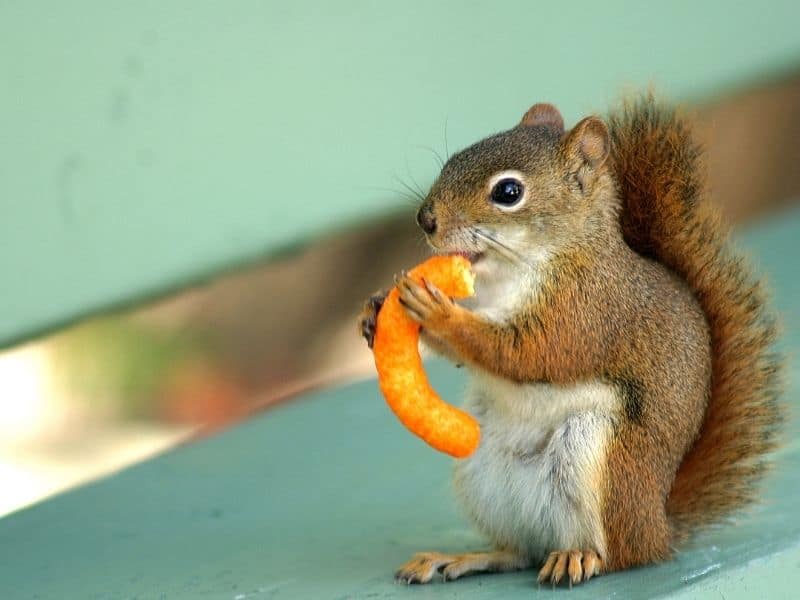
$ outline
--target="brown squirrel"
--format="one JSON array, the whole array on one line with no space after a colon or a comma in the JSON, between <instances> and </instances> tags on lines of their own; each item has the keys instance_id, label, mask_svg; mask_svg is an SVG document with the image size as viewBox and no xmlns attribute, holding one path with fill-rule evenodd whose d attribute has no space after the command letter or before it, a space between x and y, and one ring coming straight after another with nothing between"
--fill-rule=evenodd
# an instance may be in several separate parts
<instances>
[{"instance_id":1,"label":"brown squirrel","mask_svg":"<svg viewBox=\"0 0 800 600\"><path fill-rule=\"evenodd\" d=\"M647 95L624 104L604 121L591 115L566 132L559 110L548 104L535 104L514 128L483 140L449 158L420 208L416 219L436 253L460 253L471 259L476 278L476 297L459 305L401 275L396 280L406 312L421 324L425 343L471 371L466 407L481 423L482 441L473 456L455 463L455 488L466 513L493 544L492 552L452 555L421 552L397 571L397 580L425 584L438 572L448 581L470 573L518 570L541 564L538 581L578 583L598 574L668 559L674 546L702 527L719 522L752 500L769 451L775 447L783 412L778 401L779 360L770 348L776 332L759 284L729 247L728 234L703 192L699 147L692 139L690 126L677 110ZM370 345L383 293L369 299L360 319L360 328Z\"/></svg>"}]
</instances>

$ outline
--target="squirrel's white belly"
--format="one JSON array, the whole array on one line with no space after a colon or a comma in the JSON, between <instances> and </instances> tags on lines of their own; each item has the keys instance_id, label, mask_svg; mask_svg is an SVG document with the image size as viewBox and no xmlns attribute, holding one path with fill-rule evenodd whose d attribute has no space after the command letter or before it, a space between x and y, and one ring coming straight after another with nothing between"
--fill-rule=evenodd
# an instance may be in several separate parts
<instances>
[{"instance_id":1,"label":"squirrel's white belly","mask_svg":"<svg viewBox=\"0 0 800 600\"><path fill-rule=\"evenodd\" d=\"M482 532L488 536L497 548L518 551L537 561L553 550L592 549L605 555L605 537L601 522L601 487L606 451L614 418L620 404L615 387L599 381L563 386L544 383L517 384L482 373L473 373L465 407L481 422L481 444L473 455L456 463L455 484L457 494L466 511Z\"/></svg>"}]
</instances>

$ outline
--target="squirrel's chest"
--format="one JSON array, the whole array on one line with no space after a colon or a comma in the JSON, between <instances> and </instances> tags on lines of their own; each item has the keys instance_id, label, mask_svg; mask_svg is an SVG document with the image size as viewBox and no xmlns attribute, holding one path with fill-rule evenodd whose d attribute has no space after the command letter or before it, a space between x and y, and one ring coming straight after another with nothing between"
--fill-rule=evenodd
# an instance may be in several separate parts
<instances>
[{"instance_id":1,"label":"squirrel's chest","mask_svg":"<svg viewBox=\"0 0 800 600\"><path fill-rule=\"evenodd\" d=\"M601 524L602 499L601 494L606 452L618 403L616 389L601 382L591 382L567 386L544 384L519 385L486 375L475 375L471 384L466 406L481 422L481 445L474 454L456 464L455 482L457 493L468 514L496 546L513 549L536 558L555 548L592 548L604 552L604 534Z\"/></svg>"}]
</instances>

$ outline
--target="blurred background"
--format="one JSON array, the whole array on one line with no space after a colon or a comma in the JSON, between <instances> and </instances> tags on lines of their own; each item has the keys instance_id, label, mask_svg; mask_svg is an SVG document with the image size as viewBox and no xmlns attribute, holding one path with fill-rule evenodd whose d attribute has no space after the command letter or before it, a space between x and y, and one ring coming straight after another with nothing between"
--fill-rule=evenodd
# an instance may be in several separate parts
<instances>
[{"instance_id":1,"label":"blurred background","mask_svg":"<svg viewBox=\"0 0 800 600\"><path fill-rule=\"evenodd\" d=\"M623 13L630 29L613 45L601 27L579 45L549 43L553 35L587 19L579 8L536 16L550 23L531 48L530 71L498 73L499 66L518 59L527 31L517 21L486 29L498 12L487 5L462 18L463 9L447 4L393 16L369 3L348 2L322 7L238 4L224 13L204 4L184 13L150 2L141 11L99 3L84 11L11 1L0 9L0 74L4 92L0 114L0 266L5 280L0 307L0 515L208 433L308 389L372 374L371 355L356 334L355 317L367 295L389 283L393 273L420 260L427 252L413 219L416 190L424 191L437 172L437 157L514 123L534 101L549 101L561 106L569 122L605 108L627 89L649 83L686 103L706 147L713 199L737 225L780 216L800 199L800 76L795 11L784 2L784 18L758 6L725 24L695 19L692 3L682 3L659 29L645 7L608 2L608 23ZM680 25L685 41L666 35ZM700 76L713 71L714 83Z\"/></svg>"},{"instance_id":2,"label":"blurred background","mask_svg":"<svg viewBox=\"0 0 800 600\"><path fill-rule=\"evenodd\" d=\"M413 219L414 211L410 199L407 207L390 217L327 237L266 264L241 269L145 306L89 319L57 333L0 353L0 479L3 483L0 513L8 512L76 484L106 474L197 435L207 433L306 389L372 374L371 354L356 333L356 315L364 299L373 291L390 284L392 274L424 257L426 248ZM800 196L800 76L788 76L777 81L744 90L692 107L701 137L707 147L713 198L736 224L778 216ZM416 185L409 175L398 181L398 196L407 196L402 184Z\"/></svg>"}]
</instances>

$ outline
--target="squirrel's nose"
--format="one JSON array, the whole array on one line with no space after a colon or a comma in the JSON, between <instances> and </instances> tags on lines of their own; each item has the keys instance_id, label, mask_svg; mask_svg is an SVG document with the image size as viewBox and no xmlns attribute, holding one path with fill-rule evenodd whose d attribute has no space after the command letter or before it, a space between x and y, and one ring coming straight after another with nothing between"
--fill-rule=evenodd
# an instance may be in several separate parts
<instances>
[{"instance_id":1,"label":"squirrel's nose","mask_svg":"<svg viewBox=\"0 0 800 600\"><path fill-rule=\"evenodd\" d=\"M436 230L437 224L432 208L429 203L424 203L417 213L417 222L426 234L433 234Z\"/></svg>"}]
</instances>

